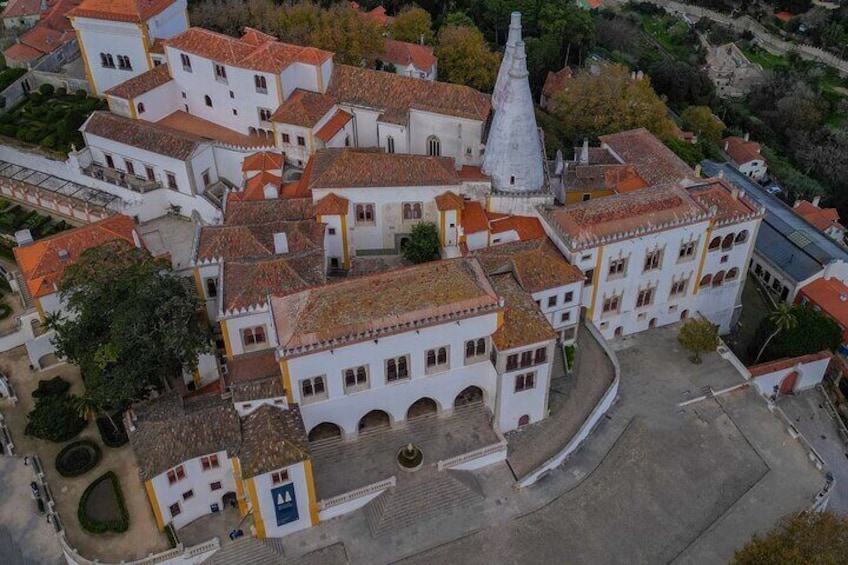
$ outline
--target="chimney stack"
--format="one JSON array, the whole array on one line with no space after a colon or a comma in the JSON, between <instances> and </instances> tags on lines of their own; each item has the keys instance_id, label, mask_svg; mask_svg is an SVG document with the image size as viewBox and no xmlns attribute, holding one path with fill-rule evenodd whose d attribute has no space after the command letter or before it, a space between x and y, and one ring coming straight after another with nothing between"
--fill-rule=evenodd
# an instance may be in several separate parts
<instances>
[{"instance_id":1,"label":"chimney stack","mask_svg":"<svg viewBox=\"0 0 848 565\"><path fill-rule=\"evenodd\" d=\"M31 244L34 240L30 230L28 229L23 229L15 232L15 239L18 245L18 246L22 247Z\"/></svg>"},{"instance_id":2,"label":"chimney stack","mask_svg":"<svg viewBox=\"0 0 848 565\"><path fill-rule=\"evenodd\" d=\"M744 141L748 142L749 140L749 132L746 132L744 135Z\"/></svg>"},{"instance_id":3,"label":"chimney stack","mask_svg":"<svg viewBox=\"0 0 848 565\"><path fill-rule=\"evenodd\" d=\"M700 164L696 164L694 171L696 177L700 179L701 175L702 168Z\"/></svg>"},{"instance_id":4,"label":"chimney stack","mask_svg":"<svg viewBox=\"0 0 848 565\"><path fill-rule=\"evenodd\" d=\"M584 138L584 139L580 155L580 161L579 159L580 164L587 165L589 164L589 145L588 138Z\"/></svg>"},{"instance_id":5,"label":"chimney stack","mask_svg":"<svg viewBox=\"0 0 848 565\"><path fill-rule=\"evenodd\" d=\"M821 197L819 196L814 196L813 200L812 201L812 205L818 208L820 203Z\"/></svg>"},{"instance_id":6,"label":"chimney stack","mask_svg":"<svg viewBox=\"0 0 848 565\"><path fill-rule=\"evenodd\" d=\"M286 232L274 233L274 240L275 254L280 255L288 253L289 251Z\"/></svg>"}]
</instances>

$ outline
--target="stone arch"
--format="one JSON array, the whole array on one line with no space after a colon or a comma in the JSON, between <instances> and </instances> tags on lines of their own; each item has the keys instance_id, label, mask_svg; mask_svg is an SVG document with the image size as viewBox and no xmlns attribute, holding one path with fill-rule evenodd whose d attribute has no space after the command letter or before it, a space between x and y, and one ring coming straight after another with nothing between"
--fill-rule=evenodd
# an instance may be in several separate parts
<instances>
[{"instance_id":1,"label":"stone arch","mask_svg":"<svg viewBox=\"0 0 848 565\"><path fill-rule=\"evenodd\" d=\"M439 405L437 401L429 397L421 397L410 405L406 413L406 418L409 419L426 415L432 415L440 412Z\"/></svg>"},{"instance_id":2,"label":"stone arch","mask_svg":"<svg viewBox=\"0 0 848 565\"><path fill-rule=\"evenodd\" d=\"M657 318L651 318L649 322L649 328L655 328L657 325Z\"/></svg>"},{"instance_id":3,"label":"stone arch","mask_svg":"<svg viewBox=\"0 0 848 565\"><path fill-rule=\"evenodd\" d=\"M480 387L473 385L467 387L458 393L454 400L454 406L457 407L465 406L471 404L485 402L485 396L484 392Z\"/></svg>"},{"instance_id":4,"label":"stone arch","mask_svg":"<svg viewBox=\"0 0 848 565\"><path fill-rule=\"evenodd\" d=\"M518 421L518 426L520 427L528 425L530 422L530 416L526 414L520 417Z\"/></svg>"},{"instance_id":5,"label":"stone arch","mask_svg":"<svg viewBox=\"0 0 848 565\"><path fill-rule=\"evenodd\" d=\"M721 270L714 276L712 282L712 286L715 287L720 286L724 280L725 276L725 271Z\"/></svg>"},{"instance_id":6,"label":"stone arch","mask_svg":"<svg viewBox=\"0 0 848 565\"><path fill-rule=\"evenodd\" d=\"M721 247L723 250L727 250L733 247L735 238L735 233L731 233L726 235L722 241Z\"/></svg>"},{"instance_id":7,"label":"stone arch","mask_svg":"<svg viewBox=\"0 0 848 565\"><path fill-rule=\"evenodd\" d=\"M711 283L712 279L712 275L708 274L703 276L699 284L700 287L705 287L707 286Z\"/></svg>"},{"instance_id":8,"label":"stone arch","mask_svg":"<svg viewBox=\"0 0 848 565\"><path fill-rule=\"evenodd\" d=\"M361 432L391 427L392 419L389 413L380 409L375 409L370 411L360 418L357 429Z\"/></svg>"},{"instance_id":9,"label":"stone arch","mask_svg":"<svg viewBox=\"0 0 848 565\"><path fill-rule=\"evenodd\" d=\"M684 309L681 313L680 316L680 321L687 320L689 316L689 311L688 309Z\"/></svg>"},{"instance_id":10,"label":"stone arch","mask_svg":"<svg viewBox=\"0 0 848 565\"><path fill-rule=\"evenodd\" d=\"M715 237L710 241L708 249L711 251L719 248L721 244L722 238L718 236L716 237Z\"/></svg>"},{"instance_id":11,"label":"stone arch","mask_svg":"<svg viewBox=\"0 0 848 565\"><path fill-rule=\"evenodd\" d=\"M746 242L748 238L749 234L748 230L743 230L737 234L735 238L735 242L736 244L740 244Z\"/></svg>"},{"instance_id":12,"label":"stone arch","mask_svg":"<svg viewBox=\"0 0 848 565\"><path fill-rule=\"evenodd\" d=\"M310 442L334 438L343 438L343 433L342 428L337 424L330 422L323 422L316 425L309 431L308 438Z\"/></svg>"},{"instance_id":13,"label":"stone arch","mask_svg":"<svg viewBox=\"0 0 848 565\"><path fill-rule=\"evenodd\" d=\"M614 332L614 336L618 337L623 335L623 326L619 326L617 327L616 327Z\"/></svg>"}]
</instances>

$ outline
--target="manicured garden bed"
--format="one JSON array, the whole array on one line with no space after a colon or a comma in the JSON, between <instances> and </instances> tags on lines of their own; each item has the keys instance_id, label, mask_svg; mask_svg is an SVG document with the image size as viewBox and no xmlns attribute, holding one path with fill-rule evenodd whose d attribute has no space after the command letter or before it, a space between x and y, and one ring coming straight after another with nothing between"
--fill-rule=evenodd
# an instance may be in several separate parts
<instances>
[{"instance_id":1,"label":"manicured garden bed","mask_svg":"<svg viewBox=\"0 0 848 565\"><path fill-rule=\"evenodd\" d=\"M99 462L101 458L101 451L99 446L93 442L88 440L82 440L70 444L61 450L57 456L55 462L56 469L63 477L74 477L79 476L93 469Z\"/></svg>"},{"instance_id":2,"label":"manicured garden bed","mask_svg":"<svg viewBox=\"0 0 848 565\"><path fill-rule=\"evenodd\" d=\"M42 439L59 443L68 441L80 433L88 423L79 416L75 405L74 396L68 394L70 384L59 376L52 379L39 381L38 388L31 394L35 400L34 408L27 414L28 422L25 429L26 434Z\"/></svg>"},{"instance_id":3,"label":"manicured garden bed","mask_svg":"<svg viewBox=\"0 0 848 565\"><path fill-rule=\"evenodd\" d=\"M128 442L128 436L122 424L123 412L120 411L112 415L112 421L105 417L98 417L96 421L97 425L102 441L107 447L114 448L120 448Z\"/></svg>"},{"instance_id":4,"label":"manicured garden bed","mask_svg":"<svg viewBox=\"0 0 848 565\"><path fill-rule=\"evenodd\" d=\"M87 487L80 499L78 510L78 518L81 526L88 532L97 534L110 532L119 533L127 531L129 524L129 518L118 478L114 472L110 471L99 477Z\"/></svg>"}]
</instances>

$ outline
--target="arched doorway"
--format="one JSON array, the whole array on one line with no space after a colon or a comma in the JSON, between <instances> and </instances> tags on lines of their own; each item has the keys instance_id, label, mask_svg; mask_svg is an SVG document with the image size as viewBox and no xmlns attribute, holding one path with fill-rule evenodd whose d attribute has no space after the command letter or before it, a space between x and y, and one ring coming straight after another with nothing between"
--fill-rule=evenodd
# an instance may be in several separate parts
<instances>
[{"instance_id":1,"label":"arched doorway","mask_svg":"<svg viewBox=\"0 0 848 565\"><path fill-rule=\"evenodd\" d=\"M222 500L222 504L225 508L227 507L236 508L238 505L237 492L229 491L223 495Z\"/></svg>"},{"instance_id":2,"label":"arched doorway","mask_svg":"<svg viewBox=\"0 0 848 565\"><path fill-rule=\"evenodd\" d=\"M617 338L623 334L623 327L621 326L617 326L614 332L614 334Z\"/></svg>"},{"instance_id":3,"label":"arched doorway","mask_svg":"<svg viewBox=\"0 0 848 565\"><path fill-rule=\"evenodd\" d=\"M681 321L688 319L689 312L688 309L684 309L681 313L680 318Z\"/></svg>"},{"instance_id":4,"label":"arched doorway","mask_svg":"<svg viewBox=\"0 0 848 565\"><path fill-rule=\"evenodd\" d=\"M780 384L780 390L779 388L781 394L793 394L794 392L799 374L797 371L792 371L783 378Z\"/></svg>"},{"instance_id":5,"label":"arched doorway","mask_svg":"<svg viewBox=\"0 0 848 565\"><path fill-rule=\"evenodd\" d=\"M308 438L309 442L342 437L342 429L337 425L330 422L324 422L315 426L308 434Z\"/></svg>"},{"instance_id":6,"label":"arched doorway","mask_svg":"<svg viewBox=\"0 0 848 565\"><path fill-rule=\"evenodd\" d=\"M424 397L411 404L408 410L406 417L408 419L431 414L436 414L438 411L438 405L432 398Z\"/></svg>"},{"instance_id":7,"label":"arched doorway","mask_svg":"<svg viewBox=\"0 0 848 565\"><path fill-rule=\"evenodd\" d=\"M649 322L649 328L655 328L657 324L657 320L656 318L652 318Z\"/></svg>"},{"instance_id":8,"label":"arched doorway","mask_svg":"<svg viewBox=\"0 0 848 565\"><path fill-rule=\"evenodd\" d=\"M530 416L525 414L520 417L518 421L518 427L522 427L529 424L530 420Z\"/></svg>"},{"instance_id":9,"label":"arched doorway","mask_svg":"<svg viewBox=\"0 0 848 565\"><path fill-rule=\"evenodd\" d=\"M363 416L359 421L358 430L361 432L375 429L386 428L390 426L391 420L388 414L382 410L372 410Z\"/></svg>"},{"instance_id":10,"label":"arched doorway","mask_svg":"<svg viewBox=\"0 0 848 565\"><path fill-rule=\"evenodd\" d=\"M454 402L454 406L457 407L483 402L483 392L478 386L469 386L460 392L457 396Z\"/></svg>"}]
</instances>

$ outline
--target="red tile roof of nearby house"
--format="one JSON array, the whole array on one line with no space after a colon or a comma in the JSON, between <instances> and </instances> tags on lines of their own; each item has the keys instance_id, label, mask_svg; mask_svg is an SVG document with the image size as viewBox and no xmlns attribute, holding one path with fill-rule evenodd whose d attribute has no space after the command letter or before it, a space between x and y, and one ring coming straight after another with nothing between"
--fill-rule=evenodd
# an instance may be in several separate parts
<instances>
[{"instance_id":1,"label":"red tile roof of nearby house","mask_svg":"<svg viewBox=\"0 0 848 565\"><path fill-rule=\"evenodd\" d=\"M508 272L513 273L522 289L530 294L585 280L582 271L567 262L561 253L546 236L528 241L518 241L484 248L473 252L490 275Z\"/></svg>"},{"instance_id":2,"label":"red tile roof of nearby house","mask_svg":"<svg viewBox=\"0 0 848 565\"><path fill-rule=\"evenodd\" d=\"M715 206L715 220L727 220L759 212L757 205L743 196L742 192L723 179L711 178L700 184L686 187L691 197L707 211Z\"/></svg>"},{"instance_id":3,"label":"red tile roof of nearby house","mask_svg":"<svg viewBox=\"0 0 848 565\"><path fill-rule=\"evenodd\" d=\"M404 154L389 154L378 148L356 148L346 147L317 150L310 160L310 164L302 177L310 189L323 188L396 187L413 186L444 186L459 185L460 181L451 158Z\"/></svg>"},{"instance_id":4,"label":"red tile roof of nearby house","mask_svg":"<svg viewBox=\"0 0 848 565\"><path fill-rule=\"evenodd\" d=\"M77 17L139 23L145 22L154 16L160 13L173 4L173 0L83 0L83 2L68 15L72 17Z\"/></svg>"},{"instance_id":5,"label":"red tile roof of nearby house","mask_svg":"<svg viewBox=\"0 0 848 565\"><path fill-rule=\"evenodd\" d=\"M268 151L262 151L250 155L245 158L242 163L242 172L280 170L284 169L284 160L282 154Z\"/></svg>"},{"instance_id":6,"label":"red tile roof of nearby house","mask_svg":"<svg viewBox=\"0 0 848 565\"><path fill-rule=\"evenodd\" d=\"M227 372L228 382L232 383L239 382L247 382L259 378L273 376L281 377L281 369L273 350L269 350L263 352L245 355L234 356L227 361Z\"/></svg>"},{"instance_id":7,"label":"red tile roof of nearby house","mask_svg":"<svg viewBox=\"0 0 848 565\"><path fill-rule=\"evenodd\" d=\"M564 183L567 191L574 192L589 192L601 190L620 192L628 192L647 187L648 183L638 174L635 166L618 164L591 164L585 165L577 164L566 170L564 177Z\"/></svg>"},{"instance_id":8,"label":"red tile roof of nearby house","mask_svg":"<svg viewBox=\"0 0 848 565\"><path fill-rule=\"evenodd\" d=\"M317 138L327 144L347 123L351 121L353 115L343 110L339 109L335 113L315 134Z\"/></svg>"},{"instance_id":9,"label":"red tile roof of nearby house","mask_svg":"<svg viewBox=\"0 0 848 565\"><path fill-rule=\"evenodd\" d=\"M750 141L745 141L745 139L737 136L732 136L724 139L725 151L731 158L735 162L741 165L756 160L766 161L760 153L761 146L758 143Z\"/></svg>"},{"instance_id":10,"label":"red tile roof of nearby house","mask_svg":"<svg viewBox=\"0 0 848 565\"><path fill-rule=\"evenodd\" d=\"M129 100L153 90L173 80L166 64L155 66L155 67L105 91L106 95Z\"/></svg>"},{"instance_id":11,"label":"red tile roof of nearby house","mask_svg":"<svg viewBox=\"0 0 848 565\"><path fill-rule=\"evenodd\" d=\"M490 180L489 176L483 173L480 166L463 165L459 172L460 179L466 181L479 181L484 182Z\"/></svg>"},{"instance_id":12,"label":"red tile roof of nearby house","mask_svg":"<svg viewBox=\"0 0 848 565\"><path fill-rule=\"evenodd\" d=\"M462 198L452 191L447 191L435 197L437 209L441 211L452 210L460 210L464 209L464 201Z\"/></svg>"},{"instance_id":13,"label":"red tile roof of nearby house","mask_svg":"<svg viewBox=\"0 0 848 565\"><path fill-rule=\"evenodd\" d=\"M506 273L491 276L492 285L497 294L504 299L504 309L503 322L492 336L493 343L499 351L540 343L556 339L557 335L530 295L522 289L511 273Z\"/></svg>"},{"instance_id":14,"label":"red tile roof of nearby house","mask_svg":"<svg viewBox=\"0 0 848 565\"><path fill-rule=\"evenodd\" d=\"M839 212L834 208L820 208L805 200L801 200L795 207L795 211L819 230L824 231L830 228L835 227L843 232L847 230L840 222Z\"/></svg>"},{"instance_id":15,"label":"red tile roof of nearby house","mask_svg":"<svg viewBox=\"0 0 848 565\"><path fill-rule=\"evenodd\" d=\"M643 127L633 130L600 136L600 140L626 163L635 167L637 172L650 186L678 184L685 180L692 180L696 178L693 169L689 166L668 148L656 137Z\"/></svg>"},{"instance_id":16,"label":"red tile roof of nearby house","mask_svg":"<svg viewBox=\"0 0 848 565\"><path fill-rule=\"evenodd\" d=\"M274 198L279 198L281 195L282 181L281 177L267 171L262 172L247 179L241 189L232 191L228 195L228 201L232 202L248 200L266 200L265 187L271 184L275 189Z\"/></svg>"},{"instance_id":17,"label":"red tile roof of nearby house","mask_svg":"<svg viewBox=\"0 0 848 565\"><path fill-rule=\"evenodd\" d=\"M104 111L95 111L79 130L85 133L97 136L154 153L171 157L183 161L189 158L204 140L189 134L157 124L135 120Z\"/></svg>"},{"instance_id":18,"label":"red tile roof of nearby house","mask_svg":"<svg viewBox=\"0 0 848 565\"><path fill-rule=\"evenodd\" d=\"M791 12L783 11L775 14L775 17L785 23L792 19L795 16Z\"/></svg>"},{"instance_id":19,"label":"red tile roof of nearby house","mask_svg":"<svg viewBox=\"0 0 848 565\"><path fill-rule=\"evenodd\" d=\"M833 357L833 353L828 350L825 350L820 352L801 356L781 359L748 367L749 372L751 373L752 377L756 377L791 368L796 366L810 363L825 359L829 359Z\"/></svg>"},{"instance_id":20,"label":"red tile roof of nearby house","mask_svg":"<svg viewBox=\"0 0 848 565\"><path fill-rule=\"evenodd\" d=\"M315 206L315 211L316 215L321 216L325 215L330 216L337 216L346 215L348 212L350 203L348 199L339 196L333 193L332 192L318 201Z\"/></svg>"},{"instance_id":21,"label":"red tile roof of nearby house","mask_svg":"<svg viewBox=\"0 0 848 565\"><path fill-rule=\"evenodd\" d=\"M311 198L294 198L290 199L264 200L260 201L235 201L231 203L228 201L225 209L224 222L228 226L239 225L259 224L279 221L293 221L310 219L314 218L313 205Z\"/></svg>"},{"instance_id":22,"label":"red tile roof of nearby house","mask_svg":"<svg viewBox=\"0 0 848 565\"><path fill-rule=\"evenodd\" d=\"M835 278L828 279L820 278L800 288L800 296L806 296L817 305L829 316L838 322L847 333L848 331L848 286Z\"/></svg>"},{"instance_id":23,"label":"red tile roof of nearby house","mask_svg":"<svg viewBox=\"0 0 848 565\"><path fill-rule=\"evenodd\" d=\"M388 16L384 7L380 6L377 6L370 11L363 14L364 16L373 20L383 27L389 27L393 21L395 17ZM357 9L360 7L356 4Z\"/></svg>"},{"instance_id":24,"label":"red tile roof of nearby house","mask_svg":"<svg viewBox=\"0 0 848 565\"><path fill-rule=\"evenodd\" d=\"M491 109L490 97L466 86L434 81L428 81L375 70L344 65L335 65L327 92L336 99L339 104L365 107L381 112L379 120L388 123L407 124L411 109L482 121L486 119Z\"/></svg>"},{"instance_id":25,"label":"red tile roof of nearby house","mask_svg":"<svg viewBox=\"0 0 848 565\"><path fill-rule=\"evenodd\" d=\"M38 15L41 13L41 0L10 0L2 13L2 17L6 19L24 17Z\"/></svg>"},{"instance_id":26,"label":"red tile roof of nearby house","mask_svg":"<svg viewBox=\"0 0 848 565\"><path fill-rule=\"evenodd\" d=\"M53 0L41 15L40 21L32 28L24 33L18 38L18 42L9 47L4 53L5 59L21 63L29 62L55 50L72 40L76 37L66 14L78 4L80 0Z\"/></svg>"},{"instance_id":27,"label":"red tile roof of nearby house","mask_svg":"<svg viewBox=\"0 0 848 565\"><path fill-rule=\"evenodd\" d=\"M335 100L329 95L298 89L296 89L283 104L278 107L271 117L271 121L288 124L300 127L312 128L335 107Z\"/></svg>"},{"instance_id":28,"label":"red tile roof of nearby house","mask_svg":"<svg viewBox=\"0 0 848 565\"><path fill-rule=\"evenodd\" d=\"M123 240L134 246L143 247L143 242L138 236L132 219L123 215L116 215L100 221L51 236L21 247L15 247L13 251L16 261L26 283L31 296L37 298L56 292L65 269L76 262L82 253L87 250L115 240Z\"/></svg>"},{"instance_id":29,"label":"red tile roof of nearby house","mask_svg":"<svg viewBox=\"0 0 848 565\"><path fill-rule=\"evenodd\" d=\"M479 262L472 259L459 258L431 262L372 275L352 278L282 297L273 297L271 301L278 342L283 350L311 346L317 349L331 346L338 339L344 338L345 345L412 330L417 327L446 323L446 319L466 318L497 310L498 298Z\"/></svg>"},{"instance_id":30,"label":"red tile roof of nearby house","mask_svg":"<svg viewBox=\"0 0 848 565\"><path fill-rule=\"evenodd\" d=\"M196 260L201 261L222 259L226 261L252 259L262 259L276 256L275 247L275 234L285 233L288 247L287 255L294 255L313 250L323 250L324 236L324 225L312 220L302 220L298 221L275 221L271 223L204 226L201 228L196 251Z\"/></svg>"},{"instance_id":31,"label":"red tile roof of nearby house","mask_svg":"<svg viewBox=\"0 0 848 565\"><path fill-rule=\"evenodd\" d=\"M165 46L215 61L220 64L276 74L280 73L295 62L313 65L319 65L333 57L332 53L315 48L282 43L271 36L247 28L242 38L236 38L199 28L193 27L166 41Z\"/></svg>"},{"instance_id":32,"label":"red tile roof of nearby house","mask_svg":"<svg viewBox=\"0 0 848 565\"><path fill-rule=\"evenodd\" d=\"M542 93L545 97L550 98L552 97L563 88L565 81L573 76L573 72L570 67L566 67L556 72L548 72L546 79L543 86Z\"/></svg>"},{"instance_id":33,"label":"red tile roof of nearby house","mask_svg":"<svg viewBox=\"0 0 848 565\"><path fill-rule=\"evenodd\" d=\"M419 44L386 39L385 42L385 53L380 58L395 65L406 66L412 65L421 71L430 72L433 66L437 63L437 59L434 55L434 50L432 46L424 46Z\"/></svg>"},{"instance_id":34,"label":"red tile roof of nearby house","mask_svg":"<svg viewBox=\"0 0 848 565\"><path fill-rule=\"evenodd\" d=\"M466 201L464 205L461 221L464 233L470 234L489 230L489 220L481 203L476 201Z\"/></svg>"},{"instance_id":35,"label":"red tile roof of nearby house","mask_svg":"<svg viewBox=\"0 0 848 565\"><path fill-rule=\"evenodd\" d=\"M503 233L509 231L515 231L521 241L537 239L546 237L544 230L538 218L527 216L503 216L505 217L494 219L490 219L490 230L492 234Z\"/></svg>"},{"instance_id":36,"label":"red tile roof of nearby house","mask_svg":"<svg viewBox=\"0 0 848 565\"><path fill-rule=\"evenodd\" d=\"M269 296L282 296L325 283L325 258L323 248L313 249L260 259L224 261L222 272L223 290L222 305L224 313L233 312L259 305L264 304ZM323 224L315 224L320 225L323 233Z\"/></svg>"},{"instance_id":37,"label":"red tile roof of nearby house","mask_svg":"<svg viewBox=\"0 0 848 565\"><path fill-rule=\"evenodd\" d=\"M3 52L4 58L8 61L13 61L19 63L23 63L35 60L44 55L44 52L21 43L15 43Z\"/></svg>"}]
</instances>

